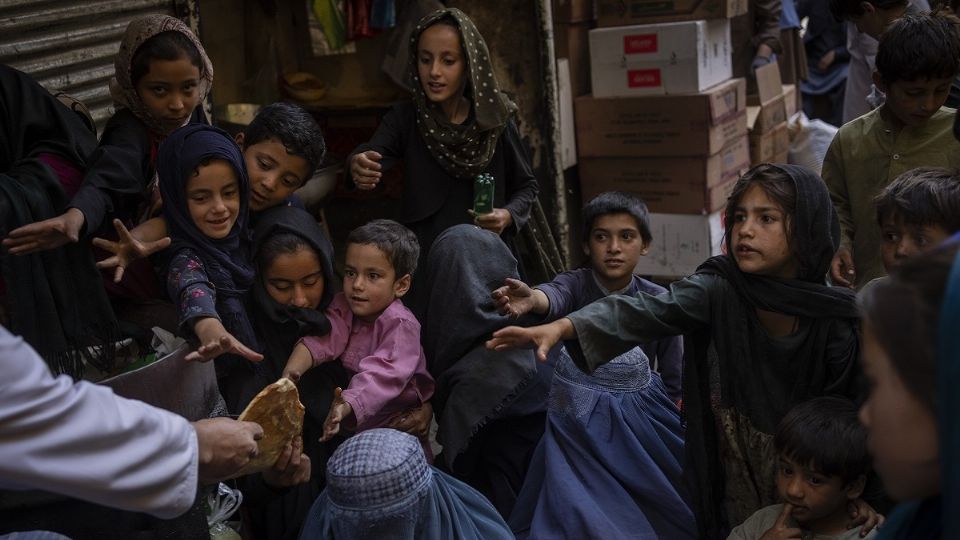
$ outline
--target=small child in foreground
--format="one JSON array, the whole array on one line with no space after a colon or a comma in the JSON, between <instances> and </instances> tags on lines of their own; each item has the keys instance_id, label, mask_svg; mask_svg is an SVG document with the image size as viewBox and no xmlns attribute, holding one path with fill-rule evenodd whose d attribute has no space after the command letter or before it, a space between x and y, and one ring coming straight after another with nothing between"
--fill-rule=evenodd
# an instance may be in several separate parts
<instances>
[{"instance_id":1,"label":"small child in foreground","mask_svg":"<svg viewBox=\"0 0 960 540\"><path fill-rule=\"evenodd\" d=\"M337 294L326 313L332 329L328 335L304 337L294 349L282 374L296 381L311 367L339 358L352 377L346 390L338 389L324 426L324 441L339 433L341 424L358 431L389 426L394 417L409 409L423 405L434 393L434 381L427 371L425 357L420 342L420 323L400 299L409 289L419 254L419 243L410 230L392 220L375 220L352 231L348 236L342 293ZM428 441L421 439L427 457L431 456Z\"/></svg>"},{"instance_id":2,"label":"small child in foreground","mask_svg":"<svg viewBox=\"0 0 960 540\"><path fill-rule=\"evenodd\" d=\"M836 397L819 397L797 405L781 421L773 441L779 461L776 483L777 491L784 502L762 508L732 531L727 540L769 540L782 539L843 540L876 537L876 529L861 537L860 527L848 528L848 506L860 496L864 489L870 461L866 446L867 430L859 421L857 406L851 401Z\"/></svg>"}]
</instances>

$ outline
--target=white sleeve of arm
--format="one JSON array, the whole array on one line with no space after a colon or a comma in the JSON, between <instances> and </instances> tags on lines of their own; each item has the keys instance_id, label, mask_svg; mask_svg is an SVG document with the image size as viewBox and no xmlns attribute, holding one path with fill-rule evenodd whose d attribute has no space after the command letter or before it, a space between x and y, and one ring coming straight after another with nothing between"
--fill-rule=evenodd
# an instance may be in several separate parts
<instances>
[{"instance_id":1,"label":"white sleeve of arm","mask_svg":"<svg viewBox=\"0 0 960 540\"><path fill-rule=\"evenodd\" d=\"M186 419L140 402L116 396L109 388L84 382L74 384L68 376L52 377L46 365L29 345L0 326L0 489L39 489L125 510L145 512L166 520L181 515L191 507L197 493L198 455L196 432Z\"/></svg>"}]
</instances>

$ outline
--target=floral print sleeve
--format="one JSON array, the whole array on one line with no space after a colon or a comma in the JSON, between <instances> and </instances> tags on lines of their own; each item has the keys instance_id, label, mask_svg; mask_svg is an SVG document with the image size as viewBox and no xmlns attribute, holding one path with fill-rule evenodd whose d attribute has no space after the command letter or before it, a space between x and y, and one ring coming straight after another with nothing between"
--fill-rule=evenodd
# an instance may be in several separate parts
<instances>
[{"instance_id":1,"label":"floral print sleeve","mask_svg":"<svg viewBox=\"0 0 960 540\"><path fill-rule=\"evenodd\" d=\"M192 333L192 325L187 324L193 319L200 317L218 317L215 307L216 297L215 287L209 280L203 265L196 253L188 248L178 252L171 261L168 272L167 281L168 294L178 307L178 325L182 330Z\"/></svg>"}]
</instances>

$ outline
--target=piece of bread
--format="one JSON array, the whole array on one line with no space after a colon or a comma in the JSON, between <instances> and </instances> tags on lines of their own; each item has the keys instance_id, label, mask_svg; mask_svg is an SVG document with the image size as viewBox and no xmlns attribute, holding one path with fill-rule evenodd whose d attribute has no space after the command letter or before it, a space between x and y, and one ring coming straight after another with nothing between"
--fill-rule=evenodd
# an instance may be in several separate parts
<instances>
[{"instance_id":1,"label":"piece of bread","mask_svg":"<svg viewBox=\"0 0 960 540\"><path fill-rule=\"evenodd\" d=\"M241 474L248 474L265 470L273 466L287 444L298 436L302 436L304 414L305 410L299 399L299 394L295 384L287 378L283 378L267 386L255 396L239 417L241 421L255 422L263 428L264 435L258 442L258 455L241 470Z\"/></svg>"}]
</instances>

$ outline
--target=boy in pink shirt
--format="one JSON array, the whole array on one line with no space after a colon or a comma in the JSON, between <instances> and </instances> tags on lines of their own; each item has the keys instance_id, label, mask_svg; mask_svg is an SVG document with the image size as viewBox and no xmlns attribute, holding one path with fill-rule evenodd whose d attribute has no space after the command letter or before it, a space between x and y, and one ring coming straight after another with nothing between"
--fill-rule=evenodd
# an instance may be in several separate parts
<instances>
[{"instance_id":1,"label":"boy in pink shirt","mask_svg":"<svg viewBox=\"0 0 960 540\"><path fill-rule=\"evenodd\" d=\"M325 313L332 327L326 336L306 336L296 345L285 367L284 376L297 381L304 372L321 363L339 359L352 376L346 390L338 389L325 423L323 440L327 440L339 432L341 423L357 431L388 426L396 416L429 400L434 391L434 382L427 370L425 358L420 342L420 323L400 299L409 289L419 254L419 242L410 230L393 220L375 220L352 231L348 236L342 293L337 294ZM427 457L431 457L428 441L422 440Z\"/></svg>"}]
</instances>

